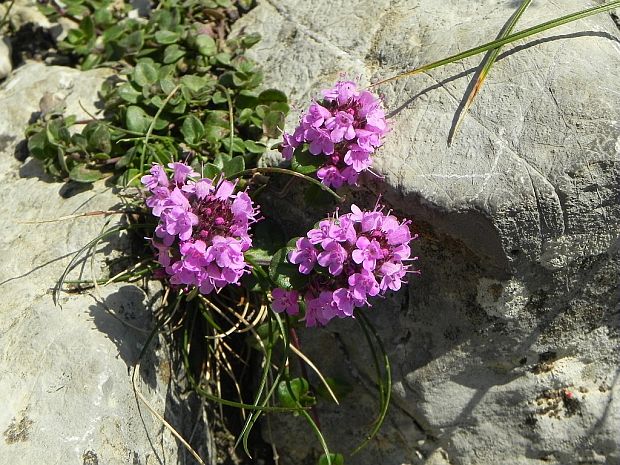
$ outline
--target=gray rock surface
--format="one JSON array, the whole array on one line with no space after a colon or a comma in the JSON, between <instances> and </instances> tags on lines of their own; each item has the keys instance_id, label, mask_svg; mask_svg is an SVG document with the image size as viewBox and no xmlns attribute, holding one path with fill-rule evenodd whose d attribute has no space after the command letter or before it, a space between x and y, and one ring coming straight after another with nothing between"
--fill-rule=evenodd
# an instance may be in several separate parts
<instances>
[{"instance_id":1,"label":"gray rock surface","mask_svg":"<svg viewBox=\"0 0 620 465\"><path fill-rule=\"evenodd\" d=\"M0 35L0 80L6 78L11 72L13 68L11 57L11 49L10 42L2 35Z\"/></svg>"},{"instance_id":2,"label":"gray rock surface","mask_svg":"<svg viewBox=\"0 0 620 465\"><path fill-rule=\"evenodd\" d=\"M369 314L386 343L393 365L393 404L384 428L372 445L346 462L358 465L443 464L533 464L620 463L619 344L620 324L620 34L610 15L606 14L569 24L506 48L451 147L447 143L451 125L481 57L378 87L390 114L392 130L374 165L385 181L367 179L362 188L367 202L373 204L378 192L402 215L412 218L422 238L416 244L422 276L412 279L408 289L376 304ZM237 31L259 32L264 39L250 53L265 67L267 84L288 92L298 112L343 72L367 84L492 40L520 2L415 0L343 1L264 0L235 26ZM343 400L341 408L322 407L319 411L328 442L335 451L349 452L376 416L371 358L354 321L340 321L324 330L303 333L304 347L327 375L343 377L355 386L355 392ZM311 432L296 418L272 420L272 434L264 434L278 446L282 465L312 464L319 452ZM533 3L518 26L524 28L587 6L581 0ZM294 129L296 115L288 121L288 130Z\"/></svg>"},{"instance_id":3,"label":"gray rock surface","mask_svg":"<svg viewBox=\"0 0 620 465\"><path fill-rule=\"evenodd\" d=\"M46 182L36 162L30 160L23 166L14 156L16 145L23 137L23 130L46 92L66 99L68 112L87 118L78 101L91 112L95 111L96 91L108 72L100 70L83 73L72 69L31 64L19 69L0 89L0 194L3 200L0 210L0 255L3 261L0 271L0 425L0 463L16 465L47 464L174 464L181 455L173 437L134 394L130 373L152 327L149 304L157 295L147 295L136 287L125 285L109 286L83 294L63 294L60 307L53 304L51 290L74 252L100 233L108 220L101 216L38 224L26 222L47 220L95 210L106 210L117 202L116 196L104 185L96 185L94 189L63 198L58 193L70 194L61 184ZM140 374L136 376L137 387L154 409L178 428L183 419L170 394L170 363L165 354L150 350L142 361ZM104 244L93 269L100 275L106 270L103 259L111 257L110 250L122 244ZM84 278L91 278L90 264L85 264Z\"/></svg>"},{"instance_id":4,"label":"gray rock surface","mask_svg":"<svg viewBox=\"0 0 620 465\"><path fill-rule=\"evenodd\" d=\"M46 16L38 8L36 0L15 0L15 1L9 13L8 19L14 30L18 30L26 24L31 23L36 26L48 29L52 27L52 25ZM0 5L0 15L4 16L10 2Z\"/></svg>"}]
</instances>

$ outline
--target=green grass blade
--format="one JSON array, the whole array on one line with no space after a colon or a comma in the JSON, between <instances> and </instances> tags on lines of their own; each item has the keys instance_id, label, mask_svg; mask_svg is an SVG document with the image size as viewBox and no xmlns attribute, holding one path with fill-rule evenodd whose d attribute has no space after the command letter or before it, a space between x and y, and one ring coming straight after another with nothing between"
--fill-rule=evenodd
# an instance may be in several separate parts
<instances>
[{"instance_id":1,"label":"green grass blade","mask_svg":"<svg viewBox=\"0 0 620 465\"><path fill-rule=\"evenodd\" d=\"M263 406L267 406L269 399L271 399L286 369L288 360L289 345L290 343L285 328L280 316L274 313L273 315L283 340L283 345L282 360L279 366L270 388L265 395L263 400L260 405ZM247 441L252 428L262 413L262 410L257 410L249 417L240 436L242 439L244 445L244 449L247 449ZM236 447L239 441L238 439L236 446Z\"/></svg>"},{"instance_id":2,"label":"green grass blade","mask_svg":"<svg viewBox=\"0 0 620 465\"><path fill-rule=\"evenodd\" d=\"M487 51L545 31L559 26L620 7L620 0L615 0L611 2L554 19L529 28L501 39L493 41L443 59L400 74L383 80L370 86L373 87L410 76L418 74L473 56L483 53Z\"/></svg>"},{"instance_id":3,"label":"green grass blade","mask_svg":"<svg viewBox=\"0 0 620 465\"><path fill-rule=\"evenodd\" d=\"M140 157L140 167L139 172L142 173L146 170L144 165L145 161L146 149L147 147L156 123L159 117L163 111L165 107L169 102L177 91L180 89L180 85L176 85L166 97L157 111L150 124L145 135Z\"/></svg>"},{"instance_id":4,"label":"green grass blade","mask_svg":"<svg viewBox=\"0 0 620 465\"><path fill-rule=\"evenodd\" d=\"M478 94L488 74L498 57L502 47L498 47L491 50L484 58L476 81L472 87L461 110L458 113L458 118L451 131L448 138L448 146L452 143L459 129L475 98ZM524 0L505 26L498 36L499 40L510 35L516 24L530 4L532 0Z\"/></svg>"},{"instance_id":5,"label":"green grass blade","mask_svg":"<svg viewBox=\"0 0 620 465\"><path fill-rule=\"evenodd\" d=\"M256 410L264 412L295 412L299 411L299 408L263 406L242 403L221 398L210 393L198 385L197 381L191 373L189 366L189 353L187 349L187 345L189 342L189 338L186 331L184 331L184 340L181 349L184 368L189 382L197 394L204 397L209 400L228 406L254 411Z\"/></svg>"},{"instance_id":6,"label":"green grass blade","mask_svg":"<svg viewBox=\"0 0 620 465\"><path fill-rule=\"evenodd\" d=\"M381 340L377 332L368 319L362 312L357 312L356 316L366 338L372 353L378 378L377 380L380 397L380 411L372 429L366 437L354 450L351 455L355 454L368 444L369 441L373 439L381 427L386 417L390 402L392 385L391 371L391 367L387 353ZM378 347L381 354L380 359L378 356L371 338L371 334ZM383 365L384 375L381 372L381 365Z\"/></svg>"},{"instance_id":7,"label":"green grass blade","mask_svg":"<svg viewBox=\"0 0 620 465\"><path fill-rule=\"evenodd\" d=\"M332 464L330 452L325 439L320 430L320 429L307 411L303 410L300 410L300 413L311 427L317 437L326 457L328 465Z\"/></svg>"}]
</instances>

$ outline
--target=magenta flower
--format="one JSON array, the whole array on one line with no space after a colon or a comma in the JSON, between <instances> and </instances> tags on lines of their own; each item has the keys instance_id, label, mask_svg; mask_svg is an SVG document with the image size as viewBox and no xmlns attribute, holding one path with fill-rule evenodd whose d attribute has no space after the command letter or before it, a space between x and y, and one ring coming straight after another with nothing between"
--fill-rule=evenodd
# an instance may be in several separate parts
<instances>
[{"instance_id":1,"label":"magenta flower","mask_svg":"<svg viewBox=\"0 0 620 465\"><path fill-rule=\"evenodd\" d=\"M293 290L289 291L279 288L272 289L272 304L271 306L274 311L278 313L285 312L290 315L297 315L299 312L299 308L298 299L299 295L297 291Z\"/></svg>"},{"instance_id":2,"label":"magenta flower","mask_svg":"<svg viewBox=\"0 0 620 465\"><path fill-rule=\"evenodd\" d=\"M307 139L310 143L309 148L310 153L314 155L318 155L322 153L326 155L330 155L334 153L334 143L331 139L330 133L324 129L318 129L311 127L307 132Z\"/></svg>"},{"instance_id":3,"label":"magenta flower","mask_svg":"<svg viewBox=\"0 0 620 465\"><path fill-rule=\"evenodd\" d=\"M329 187L338 188L344 184L347 179L340 171L336 166L332 165L326 165L317 170L317 176L322 182L324 184Z\"/></svg>"},{"instance_id":4,"label":"magenta flower","mask_svg":"<svg viewBox=\"0 0 620 465\"><path fill-rule=\"evenodd\" d=\"M198 176L189 166L182 163L176 162L168 165L172 172L171 179L165 176L164 168L155 164L151 169L151 174L143 177L142 182L152 194L145 200L147 205L159 220L152 243L157 250L157 261L162 266L172 285L198 288L201 293L206 294L230 284L237 284L242 275L248 272L249 267L244 258L244 253L252 244L249 228L257 219L258 210L246 192L233 193L236 185L223 179L216 183L209 179L192 179Z\"/></svg>"},{"instance_id":5,"label":"magenta flower","mask_svg":"<svg viewBox=\"0 0 620 465\"><path fill-rule=\"evenodd\" d=\"M400 290L405 275L418 272L409 263L418 257L411 258L410 242L418 237L410 234L410 221L400 221L393 215L384 213L379 206L371 211L364 211L352 204L350 213L339 216L337 211L333 216L319 222L318 227L310 230L306 236L297 240L295 249L288 253L289 262L299 265L299 272L310 276L307 283L302 290L306 309L304 320L307 326L323 325L335 317L351 317L355 309L369 304L369 298L384 294L389 290Z\"/></svg>"},{"instance_id":6,"label":"magenta flower","mask_svg":"<svg viewBox=\"0 0 620 465\"><path fill-rule=\"evenodd\" d=\"M310 241L306 238L301 238L296 241L296 249L288 253L288 257L289 261L294 264L298 264L300 273L305 274L309 274L312 270L317 259L317 254L316 250Z\"/></svg>"},{"instance_id":7,"label":"magenta flower","mask_svg":"<svg viewBox=\"0 0 620 465\"><path fill-rule=\"evenodd\" d=\"M352 253L352 258L355 263L361 264L365 270L371 271L375 268L377 260L383 258L384 254L380 244L374 239L370 240L364 236L360 236L356 242L356 248Z\"/></svg>"},{"instance_id":8,"label":"magenta flower","mask_svg":"<svg viewBox=\"0 0 620 465\"><path fill-rule=\"evenodd\" d=\"M335 143L341 142L345 139L350 140L356 137L356 132L353 126L354 118L349 112L339 111L333 116L332 116L325 121L325 127L331 131L330 136L331 141Z\"/></svg>"},{"instance_id":9,"label":"magenta flower","mask_svg":"<svg viewBox=\"0 0 620 465\"><path fill-rule=\"evenodd\" d=\"M161 165L153 165L150 170L151 175L146 175L141 178L141 182L151 191L160 186L164 188L167 188L169 184L168 178L165 171Z\"/></svg>"},{"instance_id":10,"label":"magenta flower","mask_svg":"<svg viewBox=\"0 0 620 465\"><path fill-rule=\"evenodd\" d=\"M378 99L369 91L358 91L356 83L350 81L340 81L331 89L323 90L323 100L311 104L306 113L301 116L299 125L292 135L285 133L281 149L282 156L288 161L292 158L295 150L302 150L320 158L322 164L317 172L317 176L325 185L337 188L344 184L355 185L361 172L368 170L372 164L372 155L383 142L383 138L388 130L384 112Z\"/></svg>"},{"instance_id":11,"label":"magenta flower","mask_svg":"<svg viewBox=\"0 0 620 465\"><path fill-rule=\"evenodd\" d=\"M346 250L337 242L333 240L329 240L322 243L324 251L318 254L317 261L319 265L326 267L333 276L339 275L343 270L343 264L348 255Z\"/></svg>"}]
</instances>

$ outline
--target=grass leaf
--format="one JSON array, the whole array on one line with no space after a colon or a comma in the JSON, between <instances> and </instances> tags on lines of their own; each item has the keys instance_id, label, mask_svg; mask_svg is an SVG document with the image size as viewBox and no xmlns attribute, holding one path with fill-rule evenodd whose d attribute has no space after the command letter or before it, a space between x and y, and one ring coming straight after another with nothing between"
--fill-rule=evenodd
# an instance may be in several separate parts
<instances>
[{"instance_id":1,"label":"grass leaf","mask_svg":"<svg viewBox=\"0 0 620 465\"><path fill-rule=\"evenodd\" d=\"M517 33L508 36L479 46L432 63L405 72L378 82L369 87L373 87L393 81L418 74L483 53L487 51L545 31L568 23L594 15L609 11L620 6L620 0L615 0L611 2L557 18L526 29Z\"/></svg>"},{"instance_id":2,"label":"grass leaf","mask_svg":"<svg viewBox=\"0 0 620 465\"><path fill-rule=\"evenodd\" d=\"M448 139L448 145L451 145L465 117L475 98L479 93L484 82L501 51L501 46L491 50L485 57L477 74L477 78L469 90L469 95L466 94L466 99L464 104L457 114L457 119L450 132ZM498 40L507 37L513 30L516 24L530 4L532 0L524 0L519 7L506 24L498 36Z\"/></svg>"}]
</instances>

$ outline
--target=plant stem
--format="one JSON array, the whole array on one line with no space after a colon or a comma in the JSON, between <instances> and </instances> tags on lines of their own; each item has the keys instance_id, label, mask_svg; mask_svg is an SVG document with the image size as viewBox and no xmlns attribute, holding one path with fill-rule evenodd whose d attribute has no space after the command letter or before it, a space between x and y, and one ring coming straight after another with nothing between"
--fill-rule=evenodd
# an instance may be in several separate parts
<instances>
[{"instance_id":1,"label":"plant stem","mask_svg":"<svg viewBox=\"0 0 620 465\"><path fill-rule=\"evenodd\" d=\"M167 96L153 118L152 122L149 126L146 134L144 139L144 143L142 147L141 155L140 160L140 172L143 172L144 168L144 164L147 144L152 133L157 120L163 111L163 110L168 103L176 92L180 89L180 85L176 85Z\"/></svg>"},{"instance_id":2,"label":"plant stem","mask_svg":"<svg viewBox=\"0 0 620 465\"><path fill-rule=\"evenodd\" d=\"M261 168L255 168L244 170L226 178L229 179L238 178L244 175L252 175L256 173L274 173L285 174L298 177L316 185L336 198L341 203L344 199L331 189L316 179L310 177L292 170L283 168L273 167L265 167Z\"/></svg>"},{"instance_id":3,"label":"plant stem","mask_svg":"<svg viewBox=\"0 0 620 465\"><path fill-rule=\"evenodd\" d=\"M457 112L458 117L448 137L448 145L451 145L465 117L475 98L479 93L486 78L490 70L496 61L502 48L498 47L491 50L482 61L480 70L477 74L477 80L471 88L462 109ZM514 13L498 36L499 39L507 37L513 30L516 24L530 4L532 0L524 0L515 13Z\"/></svg>"},{"instance_id":4,"label":"plant stem","mask_svg":"<svg viewBox=\"0 0 620 465\"><path fill-rule=\"evenodd\" d=\"M289 331L290 336L292 345L301 352L301 347L299 339L296 331L292 326ZM315 404L310 409L310 413L316 425L320 431L321 426L317 410ZM303 378L308 380L308 373L307 368L304 362L299 358L299 363Z\"/></svg>"},{"instance_id":5,"label":"plant stem","mask_svg":"<svg viewBox=\"0 0 620 465\"><path fill-rule=\"evenodd\" d=\"M0 29L2 29L8 20L10 12L14 5L15 1L16 0L11 0L10 4L9 4L5 13L3 17L0 21Z\"/></svg>"}]
</instances>

